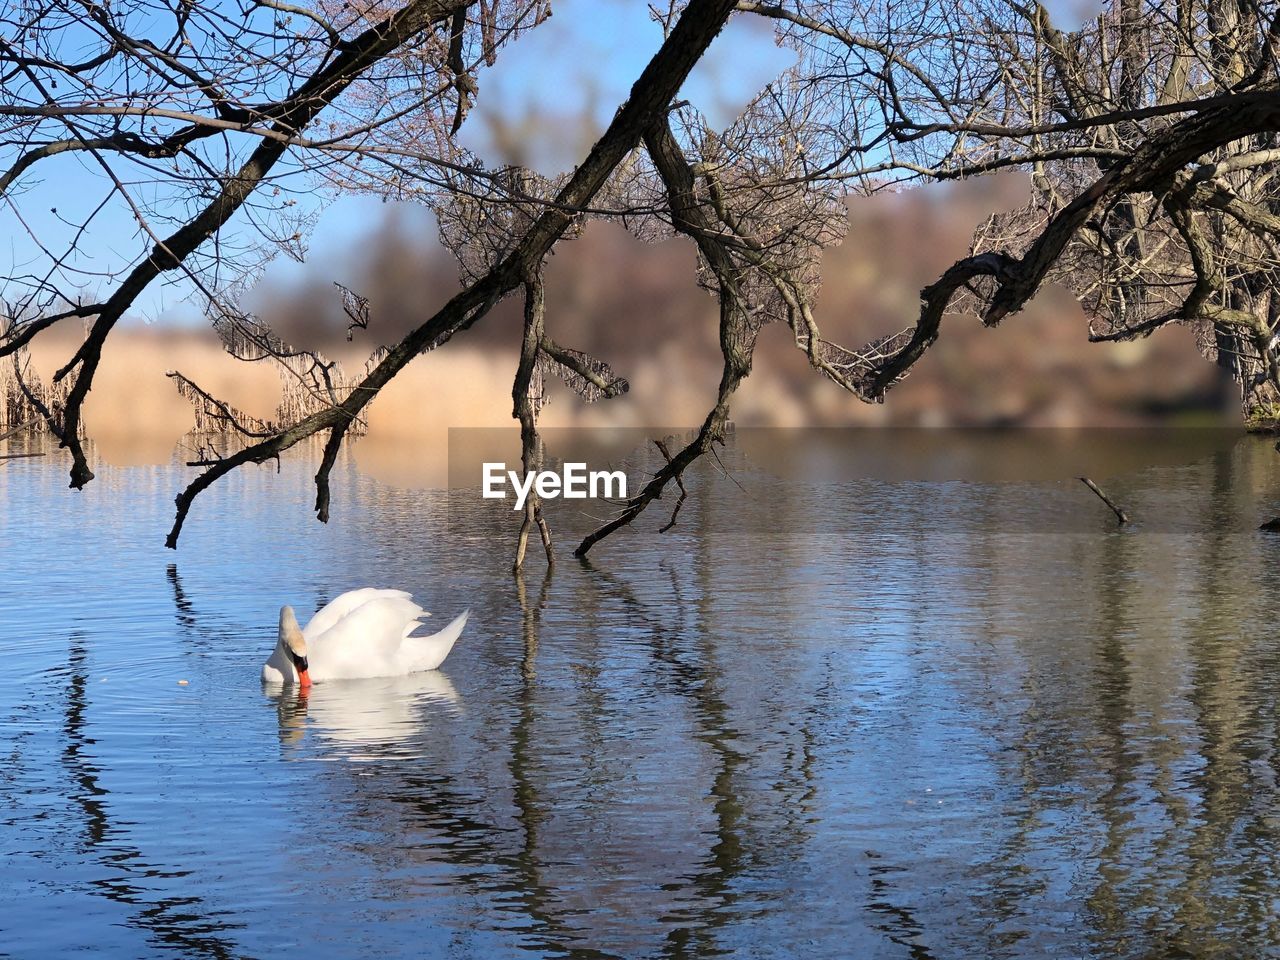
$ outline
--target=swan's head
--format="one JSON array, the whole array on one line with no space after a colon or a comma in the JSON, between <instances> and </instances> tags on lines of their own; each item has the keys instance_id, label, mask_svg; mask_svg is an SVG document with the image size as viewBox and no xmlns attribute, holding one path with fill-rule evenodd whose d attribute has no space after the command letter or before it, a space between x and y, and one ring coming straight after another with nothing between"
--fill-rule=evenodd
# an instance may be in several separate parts
<instances>
[{"instance_id":1,"label":"swan's head","mask_svg":"<svg viewBox=\"0 0 1280 960\"><path fill-rule=\"evenodd\" d=\"M279 620L279 634L276 652L294 669L287 671L281 670L285 682L290 682L295 672L298 684L304 689L310 687L311 681L308 671L307 646L292 607L286 605L281 608Z\"/></svg>"}]
</instances>

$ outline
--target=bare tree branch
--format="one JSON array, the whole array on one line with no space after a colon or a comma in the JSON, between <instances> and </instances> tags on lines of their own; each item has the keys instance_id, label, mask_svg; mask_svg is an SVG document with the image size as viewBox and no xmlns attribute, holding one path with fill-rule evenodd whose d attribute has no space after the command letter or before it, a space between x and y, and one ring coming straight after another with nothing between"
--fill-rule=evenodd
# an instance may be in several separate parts
<instances>
[{"instance_id":1,"label":"bare tree branch","mask_svg":"<svg viewBox=\"0 0 1280 960\"><path fill-rule=\"evenodd\" d=\"M384 386L415 356L444 342L482 317L501 297L523 281L573 222L560 208L587 204L601 189L612 172L640 139L643 131L663 112L732 11L733 0L692 0L673 29L633 86L631 95L589 153L557 195L556 205L540 214L506 256L486 274L451 299L434 316L408 334L384 356L340 404L309 417L272 438L248 447L197 477L177 499L177 516L165 544L174 548L193 500L205 489L222 476L244 463L261 463L314 434L350 423Z\"/></svg>"}]
</instances>

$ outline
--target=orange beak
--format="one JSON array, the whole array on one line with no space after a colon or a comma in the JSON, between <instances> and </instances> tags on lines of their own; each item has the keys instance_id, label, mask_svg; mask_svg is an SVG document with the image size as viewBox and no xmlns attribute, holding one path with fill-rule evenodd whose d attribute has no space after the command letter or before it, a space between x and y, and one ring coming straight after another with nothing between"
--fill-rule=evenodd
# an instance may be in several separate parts
<instances>
[{"instance_id":1,"label":"orange beak","mask_svg":"<svg viewBox=\"0 0 1280 960\"><path fill-rule=\"evenodd\" d=\"M307 657L298 655L291 650L287 651L298 676L298 682L301 690L305 691L309 689L312 683L309 673L309 663Z\"/></svg>"}]
</instances>

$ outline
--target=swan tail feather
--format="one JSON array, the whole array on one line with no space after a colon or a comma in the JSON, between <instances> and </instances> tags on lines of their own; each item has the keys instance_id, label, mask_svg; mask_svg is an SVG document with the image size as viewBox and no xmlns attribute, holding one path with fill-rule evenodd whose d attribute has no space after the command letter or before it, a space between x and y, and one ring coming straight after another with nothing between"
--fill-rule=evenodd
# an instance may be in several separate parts
<instances>
[{"instance_id":1,"label":"swan tail feather","mask_svg":"<svg viewBox=\"0 0 1280 960\"><path fill-rule=\"evenodd\" d=\"M411 659L411 670L416 671L436 669L444 662L469 619L469 609L457 617L443 629L434 634L420 637L414 636L405 636L405 649Z\"/></svg>"}]
</instances>

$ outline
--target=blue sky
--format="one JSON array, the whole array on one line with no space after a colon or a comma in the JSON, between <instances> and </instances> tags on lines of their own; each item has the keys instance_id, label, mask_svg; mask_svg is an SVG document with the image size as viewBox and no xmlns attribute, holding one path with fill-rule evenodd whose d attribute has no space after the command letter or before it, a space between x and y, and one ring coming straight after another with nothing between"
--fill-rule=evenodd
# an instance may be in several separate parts
<instances>
[{"instance_id":1,"label":"blue sky","mask_svg":"<svg viewBox=\"0 0 1280 960\"><path fill-rule=\"evenodd\" d=\"M508 160L495 146L492 131L498 126L517 127L537 117L522 145L531 164L546 174L570 168L581 155L580 138L600 133L663 38L644 3L633 0L557 0L552 18L505 50L495 67L481 70L479 99L459 134L463 144L493 165ZM7 242L0 258L9 277L39 270L48 260L30 234L37 234L51 249L62 250L75 234L75 226L92 213L104 197L107 181L101 167L87 155L71 154L42 161L12 194L14 204L0 206L0 234ZM681 93L704 110L715 125L725 127L757 91L794 61L794 52L776 47L769 25L739 16L720 37ZM338 198L313 193L299 205L323 212L310 239L309 257L334 260L378 226L387 212L379 198L352 196ZM81 240L75 263L77 269L105 273L129 264L143 248L143 239L129 209L117 198L96 214L90 232ZM190 287L178 271L154 283L138 300L128 322L199 323L199 305L188 302ZM286 281L306 268L281 256L268 269L268 277ZM144 171L112 158L117 174L141 191ZM223 240L232 243L247 230L246 213L241 211L224 230ZM162 236L173 226L157 223L152 226ZM106 278L98 281L99 291L112 289Z\"/></svg>"},{"instance_id":2,"label":"blue sky","mask_svg":"<svg viewBox=\"0 0 1280 960\"><path fill-rule=\"evenodd\" d=\"M494 145L493 130L520 127L533 118L521 143L527 162L545 174L571 167L582 153L582 143L602 130L663 38L642 0L556 0L552 18L504 51L495 67L480 71L480 98L460 133L462 143L493 165L508 161ZM29 233L58 240L49 246L59 250L72 239L77 225L102 201L106 182L101 166L82 153L44 160L12 195L15 204L0 206L0 236L8 241L1 256L7 276L23 275L47 262ZM794 61L794 52L775 45L771 26L757 18L738 15L718 39L682 91L719 128L726 127L753 95ZM310 240L311 256L333 261L380 225L386 212L375 197L304 196L300 210L324 211ZM130 263L144 246L129 209L117 199L99 211L75 261L79 270L110 272ZM130 322L198 323L199 307L186 302L190 287L177 272L150 287L138 300ZM1073 25L1083 12L1075 0L1055 0L1049 6L1065 25ZM268 276L287 281L305 268L279 257L268 270ZM247 213L242 210L224 230L222 239L230 244L245 233ZM158 234L169 233L172 225L155 224ZM129 165L116 163L117 170L128 178ZM142 170L134 170L141 191Z\"/></svg>"}]
</instances>

